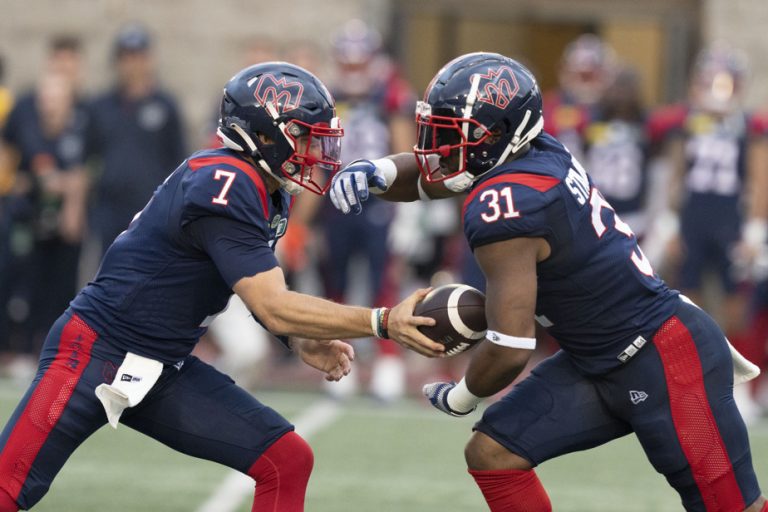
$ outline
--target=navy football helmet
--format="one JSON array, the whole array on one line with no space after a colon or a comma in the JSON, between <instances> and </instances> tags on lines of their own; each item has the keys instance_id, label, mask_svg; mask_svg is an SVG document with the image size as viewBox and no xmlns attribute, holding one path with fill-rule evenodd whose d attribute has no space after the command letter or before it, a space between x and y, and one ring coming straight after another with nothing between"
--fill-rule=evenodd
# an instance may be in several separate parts
<instances>
[{"instance_id":1,"label":"navy football helmet","mask_svg":"<svg viewBox=\"0 0 768 512\"><path fill-rule=\"evenodd\" d=\"M303 68L284 62L268 62L247 67L235 75L225 86L221 103L217 134L225 146L251 156L261 168L275 178L286 191L295 196L305 188L323 195L330 185L331 178L341 167L340 153L343 131L336 116L333 98L319 79ZM313 173L314 168L325 172Z\"/></svg>"},{"instance_id":2,"label":"navy football helmet","mask_svg":"<svg viewBox=\"0 0 768 512\"><path fill-rule=\"evenodd\" d=\"M587 33L580 36L568 44L565 49L561 60L558 78L561 90L567 102L588 106L596 104L601 98L605 90L614 78L617 70L617 61L614 49L596 35Z\"/></svg>"},{"instance_id":3,"label":"navy football helmet","mask_svg":"<svg viewBox=\"0 0 768 512\"><path fill-rule=\"evenodd\" d=\"M466 190L477 177L501 164L509 157L522 149L541 132L543 125L541 92L534 77L529 70L513 59L494 53L471 53L454 59L440 70L427 88L423 101L418 102L416 109L416 121L418 128L418 142L414 149L420 171L427 182L444 181L447 188L456 191Z\"/></svg>"},{"instance_id":4,"label":"navy football helmet","mask_svg":"<svg viewBox=\"0 0 768 512\"><path fill-rule=\"evenodd\" d=\"M697 56L692 72L691 94L694 106L707 112L718 114L730 114L739 108L743 96L748 73L748 65L746 57L741 51L722 42L717 42L701 50Z\"/></svg>"}]
</instances>

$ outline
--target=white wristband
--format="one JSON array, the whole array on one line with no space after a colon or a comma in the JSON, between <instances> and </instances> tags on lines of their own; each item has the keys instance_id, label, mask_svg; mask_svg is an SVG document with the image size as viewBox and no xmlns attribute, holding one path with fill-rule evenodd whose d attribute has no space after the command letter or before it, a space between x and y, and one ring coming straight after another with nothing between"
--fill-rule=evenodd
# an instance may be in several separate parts
<instances>
[{"instance_id":1,"label":"white wristband","mask_svg":"<svg viewBox=\"0 0 768 512\"><path fill-rule=\"evenodd\" d=\"M465 413L470 411L484 399L477 396L470 392L466 384L466 378L462 378L462 380L453 388L449 391L446 400L451 409L459 413Z\"/></svg>"},{"instance_id":2,"label":"white wristband","mask_svg":"<svg viewBox=\"0 0 768 512\"><path fill-rule=\"evenodd\" d=\"M397 168L394 162L388 158L382 158L380 159L372 160L371 162L381 174L385 181L387 188L391 187L397 176ZM380 194L386 191L375 187L368 188L372 194Z\"/></svg>"},{"instance_id":3,"label":"white wristband","mask_svg":"<svg viewBox=\"0 0 768 512\"><path fill-rule=\"evenodd\" d=\"M488 330L486 333L486 339L492 343L505 347L532 350L536 347L536 338L519 337L511 336L500 333L496 331Z\"/></svg>"},{"instance_id":4,"label":"white wristband","mask_svg":"<svg viewBox=\"0 0 768 512\"><path fill-rule=\"evenodd\" d=\"M371 311L371 317L370 319L371 323L371 327L373 336L378 336L378 317L380 313L380 308L373 308Z\"/></svg>"}]
</instances>

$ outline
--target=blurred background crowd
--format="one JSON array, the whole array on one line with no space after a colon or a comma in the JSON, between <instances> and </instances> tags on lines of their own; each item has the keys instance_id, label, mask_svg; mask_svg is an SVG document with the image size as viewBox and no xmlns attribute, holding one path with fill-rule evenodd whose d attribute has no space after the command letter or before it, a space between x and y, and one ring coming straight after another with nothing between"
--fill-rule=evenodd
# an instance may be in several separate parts
<instances>
[{"instance_id":1,"label":"blurred background crowd","mask_svg":"<svg viewBox=\"0 0 768 512\"><path fill-rule=\"evenodd\" d=\"M4 5L0 31L0 375L29 380L48 328L97 269L101 255L188 152L214 145L218 95L227 78L248 64L283 59L315 72L332 90L345 131L343 162L410 150L415 142L414 104L439 66L467 51L496 51L520 60L534 71L544 92L545 127L577 156L628 228L634 231L656 271L717 318L730 339L747 357L765 369L768 336L768 65L763 58L768 46L762 31L768 16L759 0L662 1L554 0L531 1L363 0L299 1L281 8L244 0L147 3L112 0L27 3L13 0ZM461 281L482 288L484 283L462 238L459 201L394 205L372 199L360 216L341 216L325 199L306 192L297 199L288 232L276 249L293 288L359 304L393 304L416 287ZM321 378L308 372L254 323L241 303L233 300L197 352L249 388L317 386ZM396 400L432 377L457 378L467 360L464 355L438 362L403 353L392 341L358 343L358 365L350 377L325 389L338 398L364 392L384 402ZM768 409L768 386L763 378L739 391L739 404L748 420ZM556 348L541 332L541 358Z\"/></svg>"}]
</instances>

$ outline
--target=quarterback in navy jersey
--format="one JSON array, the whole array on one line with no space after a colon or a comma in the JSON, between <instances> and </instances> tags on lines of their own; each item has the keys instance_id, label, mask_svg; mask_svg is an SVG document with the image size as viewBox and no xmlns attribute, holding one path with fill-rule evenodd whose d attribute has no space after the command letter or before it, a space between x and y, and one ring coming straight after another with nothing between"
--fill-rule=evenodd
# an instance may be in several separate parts
<instances>
[{"instance_id":1,"label":"quarterback in navy jersey","mask_svg":"<svg viewBox=\"0 0 768 512\"><path fill-rule=\"evenodd\" d=\"M351 346L335 338L388 337L427 356L439 356L443 347L421 334L417 326L435 324L433 319L413 316L413 307L429 290L419 290L392 309L347 306L288 290L274 255L275 245L285 231L293 196L305 188L322 195L340 166L339 152L342 133L330 94L314 75L292 64L273 62L251 66L236 74L224 88L218 134L225 147L196 153L183 162L158 188L149 202L107 251L96 278L85 287L51 329L41 355L37 376L0 435L0 512L31 508L42 498L68 457L88 436L108 422L116 428L118 421L186 454L221 463L251 476L257 483L254 510L303 511L305 490L313 462L312 451L287 420L236 385L230 378L189 354L213 317L224 308L234 290L261 324L296 350L303 361L325 373L328 380L338 380L349 372L354 353Z\"/></svg>"},{"instance_id":2,"label":"quarterback in navy jersey","mask_svg":"<svg viewBox=\"0 0 768 512\"><path fill-rule=\"evenodd\" d=\"M456 58L436 73L415 113L419 134L414 156L406 154L350 164L332 179L331 200L342 212L359 211L369 190L394 201L427 200L467 193L462 214L466 238L486 279L487 338L475 348L465 376L459 383L438 382L424 386L424 393L435 407L453 416L466 416L481 400L505 389L522 372L535 346L534 320L545 326L563 349L537 366L503 398L487 408L464 452L469 469L492 511L552 511L551 501L532 468L553 457L597 446L634 432L655 469L677 490L686 511L768 511L754 472L745 425L733 400L732 384L753 377L757 369L731 348L718 326L707 314L659 279L641 250L631 229L615 213L579 162L556 139L542 131L541 95L534 77L518 62L498 54L474 53Z\"/></svg>"}]
</instances>

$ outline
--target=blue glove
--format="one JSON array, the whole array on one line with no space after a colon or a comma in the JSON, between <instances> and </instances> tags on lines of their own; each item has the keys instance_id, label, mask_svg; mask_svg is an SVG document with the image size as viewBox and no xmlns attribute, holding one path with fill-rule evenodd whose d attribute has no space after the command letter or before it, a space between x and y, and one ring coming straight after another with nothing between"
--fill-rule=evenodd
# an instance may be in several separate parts
<instances>
[{"instance_id":1,"label":"blue glove","mask_svg":"<svg viewBox=\"0 0 768 512\"><path fill-rule=\"evenodd\" d=\"M332 178L329 195L334 207L346 214L351 211L359 215L362 211L362 202L368 200L370 188L374 188L384 193L389 187L382 172L370 160L357 160L349 164Z\"/></svg>"},{"instance_id":2,"label":"blue glove","mask_svg":"<svg viewBox=\"0 0 768 512\"><path fill-rule=\"evenodd\" d=\"M437 382L424 385L422 392L434 407L447 414L456 417L464 417L471 413L476 409L477 405L473 406L469 411L456 411L449 406L447 399L449 392L456 387L456 382Z\"/></svg>"}]
</instances>

